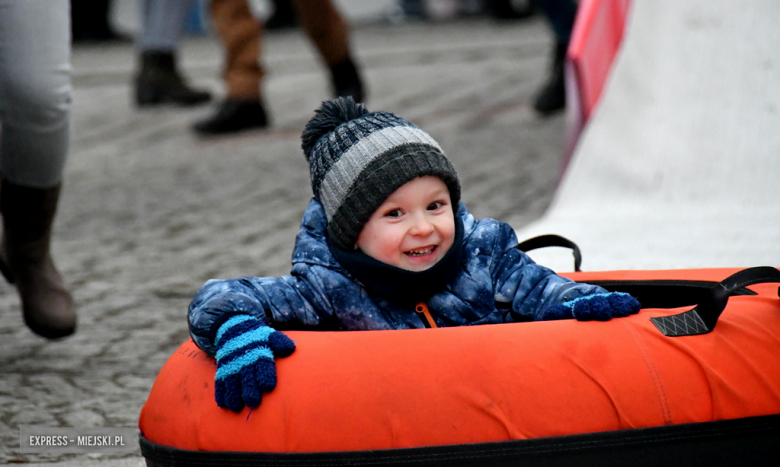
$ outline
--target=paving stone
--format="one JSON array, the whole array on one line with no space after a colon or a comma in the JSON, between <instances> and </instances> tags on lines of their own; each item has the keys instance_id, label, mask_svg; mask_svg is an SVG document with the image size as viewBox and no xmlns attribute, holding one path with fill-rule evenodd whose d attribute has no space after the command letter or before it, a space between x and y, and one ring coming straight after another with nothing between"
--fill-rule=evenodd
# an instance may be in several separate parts
<instances>
[{"instance_id":1,"label":"paving stone","mask_svg":"<svg viewBox=\"0 0 780 467\"><path fill-rule=\"evenodd\" d=\"M106 420L104 416L94 410L85 409L70 412L63 414L61 417L66 427L67 426L85 428L89 428L106 426Z\"/></svg>"}]
</instances>

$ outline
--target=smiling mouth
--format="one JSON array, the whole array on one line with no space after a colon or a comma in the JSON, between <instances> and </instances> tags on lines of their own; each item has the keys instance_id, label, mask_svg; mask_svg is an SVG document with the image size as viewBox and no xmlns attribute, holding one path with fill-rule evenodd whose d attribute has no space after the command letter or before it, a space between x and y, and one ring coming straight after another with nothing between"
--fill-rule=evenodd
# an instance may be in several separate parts
<instances>
[{"instance_id":1,"label":"smiling mouth","mask_svg":"<svg viewBox=\"0 0 780 467\"><path fill-rule=\"evenodd\" d=\"M437 246L430 246L424 248L412 250L411 250L404 253L408 256L417 257L426 256L432 253L436 250Z\"/></svg>"}]
</instances>

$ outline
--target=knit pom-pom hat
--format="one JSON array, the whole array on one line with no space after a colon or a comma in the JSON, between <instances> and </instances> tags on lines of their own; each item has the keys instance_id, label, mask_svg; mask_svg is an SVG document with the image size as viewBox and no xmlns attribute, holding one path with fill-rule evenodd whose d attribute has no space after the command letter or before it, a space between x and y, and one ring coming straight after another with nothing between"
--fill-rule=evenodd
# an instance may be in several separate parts
<instances>
[{"instance_id":1,"label":"knit pom-pom hat","mask_svg":"<svg viewBox=\"0 0 780 467\"><path fill-rule=\"evenodd\" d=\"M404 184L418 177L427 176L438 176L448 187L453 208L457 212L461 191L457 173L435 140L414 124L389 112L368 112L364 105L355 103L351 97L341 97L335 100L324 102L307 124L302 134L302 148L310 167L313 194L323 205L328 221L327 233L331 242L344 250L352 250L363 227L372 215L389 196Z\"/></svg>"}]
</instances>

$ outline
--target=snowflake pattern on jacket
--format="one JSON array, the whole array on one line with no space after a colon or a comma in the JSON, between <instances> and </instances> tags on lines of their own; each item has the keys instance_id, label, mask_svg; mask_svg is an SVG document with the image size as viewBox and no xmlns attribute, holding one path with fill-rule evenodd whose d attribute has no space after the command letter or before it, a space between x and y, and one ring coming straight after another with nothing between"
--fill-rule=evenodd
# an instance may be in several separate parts
<instances>
[{"instance_id":1,"label":"snowflake pattern on jacket","mask_svg":"<svg viewBox=\"0 0 780 467\"><path fill-rule=\"evenodd\" d=\"M291 274L280 277L248 277L225 280L210 280L201 287L189 306L188 317L190 334L197 346L213 357L216 351L213 342L219 326L235 314L248 314L264 320L268 325L281 330L381 330L423 328L424 324L413 308L401 306L371 295L354 277L335 260L329 250L325 235L327 223L323 207L316 199L312 199L304 214L293 252ZM426 304L438 327L507 323L540 320L544 308L591 294L607 292L599 286L573 282L534 262L524 253L515 248L518 242L513 230L508 224L489 218L475 220L461 202L458 214L464 225L463 251L457 275L445 288L431 297Z\"/></svg>"}]
</instances>

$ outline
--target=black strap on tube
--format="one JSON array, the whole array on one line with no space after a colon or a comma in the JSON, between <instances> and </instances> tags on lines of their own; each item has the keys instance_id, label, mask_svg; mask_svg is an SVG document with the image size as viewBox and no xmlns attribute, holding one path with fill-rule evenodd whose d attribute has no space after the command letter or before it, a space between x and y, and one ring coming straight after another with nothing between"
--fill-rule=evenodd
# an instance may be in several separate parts
<instances>
[{"instance_id":1,"label":"black strap on tube","mask_svg":"<svg viewBox=\"0 0 780 467\"><path fill-rule=\"evenodd\" d=\"M760 283L780 283L780 271L773 267L755 267L742 270L730 276L712 287L696 307L688 311L675 315L649 318L663 335L671 337L687 336L710 333L715 327L719 317L726 307L729 297L743 287Z\"/></svg>"},{"instance_id":2,"label":"black strap on tube","mask_svg":"<svg viewBox=\"0 0 780 467\"><path fill-rule=\"evenodd\" d=\"M573 241L561 236L553 234L548 234L531 238L520 243L515 247L524 252L527 252L536 249L548 247L562 247L571 249L574 257L574 271L579 272L582 260L580 249Z\"/></svg>"}]
</instances>

